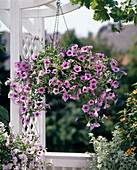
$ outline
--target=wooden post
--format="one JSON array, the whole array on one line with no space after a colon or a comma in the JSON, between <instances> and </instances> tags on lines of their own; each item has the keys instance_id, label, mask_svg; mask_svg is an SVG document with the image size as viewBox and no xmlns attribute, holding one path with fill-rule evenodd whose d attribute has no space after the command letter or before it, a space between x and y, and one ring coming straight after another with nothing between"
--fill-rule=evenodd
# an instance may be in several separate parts
<instances>
[{"instance_id":1,"label":"wooden post","mask_svg":"<svg viewBox=\"0 0 137 170\"><path fill-rule=\"evenodd\" d=\"M40 144L45 147L46 145L46 132L45 125L46 127L45 118L45 111L43 111L42 110L41 115L38 121L38 129L40 137ZM43 45L45 40L44 25L44 18L35 18L34 21L34 25L35 31L34 29L35 35L39 36L40 39L43 38ZM37 50L42 50L42 46L40 43L37 48L39 49ZM45 101L45 99L42 100Z\"/></svg>"},{"instance_id":2,"label":"wooden post","mask_svg":"<svg viewBox=\"0 0 137 170\"><path fill-rule=\"evenodd\" d=\"M10 77L13 78L14 78L15 73L16 69L15 70L14 63L15 61L19 61L19 58L21 54L21 47L22 39L21 41L22 34L21 17L20 0L10 0L10 22L11 20L10 27ZM14 103L12 99L11 98L10 105L10 119L11 125L13 128L13 132L17 133L21 133L21 121L19 115L19 106L15 104Z\"/></svg>"}]
</instances>

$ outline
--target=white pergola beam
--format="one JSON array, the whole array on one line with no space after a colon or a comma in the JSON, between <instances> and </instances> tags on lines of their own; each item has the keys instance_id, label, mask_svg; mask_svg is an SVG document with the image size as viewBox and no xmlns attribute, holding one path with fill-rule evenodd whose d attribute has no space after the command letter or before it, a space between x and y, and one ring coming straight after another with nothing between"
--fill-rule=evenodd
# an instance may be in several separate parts
<instances>
[{"instance_id":1,"label":"white pergola beam","mask_svg":"<svg viewBox=\"0 0 137 170\"><path fill-rule=\"evenodd\" d=\"M56 15L56 11L55 11L51 9L31 9L29 10L23 10L22 13L22 17L25 18L41 18L52 17ZM63 4L62 9L64 14L68 13L77 9L78 7L79 9L79 5L75 5L71 6L69 3L64 5Z\"/></svg>"},{"instance_id":2,"label":"white pergola beam","mask_svg":"<svg viewBox=\"0 0 137 170\"><path fill-rule=\"evenodd\" d=\"M10 77L13 78L15 77L15 73L16 69L15 70L14 63L15 61L19 61L19 58L21 54L21 41L22 43L21 37L22 33L21 18L21 13L19 0L11 0L10 3L11 1L10 7L11 5L10 16L10 32L11 30L10 37ZM21 133L21 120L19 116L19 105L16 105L12 99L10 101L10 117L11 127L13 127L13 131L16 133Z\"/></svg>"},{"instance_id":3,"label":"white pergola beam","mask_svg":"<svg viewBox=\"0 0 137 170\"><path fill-rule=\"evenodd\" d=\"M39 6L46 5L46 4L54 2L56 0L22 0L20 5L20 9L24 9L38 7ZM10 9L10 3L14 4L13 3L13 1L11 0L1 0L0 3L0 9Z\"/></svg>"},{"instance_id":4,"label":"white pergola beam","mask_svg":"<svg viewBox=\"0 0 137 170\"><path fill-rule=\"evenodd\" d=\"M9 11L1 10L0 11L0 19L9 30L10 28L10 16Z\"/></svg>"}]
</instances>

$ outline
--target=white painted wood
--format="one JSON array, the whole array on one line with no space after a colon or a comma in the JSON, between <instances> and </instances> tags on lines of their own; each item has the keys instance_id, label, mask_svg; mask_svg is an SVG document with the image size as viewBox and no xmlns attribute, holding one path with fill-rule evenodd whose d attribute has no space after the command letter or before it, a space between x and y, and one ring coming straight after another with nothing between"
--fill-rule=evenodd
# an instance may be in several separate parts
<instances>
[{"instance_id":1,"label":"white painted wood","mask_svg":"<svg viewBox=\"0 0 137 170\"><path fill-rule=\"evenodd\" d=\"M44 26L44 18L35 18L34 21L34 31L36 36L39 36L40 39L43 39L43 46L44 44L45 39ZM41 115L38 122L39 131L40 139L40 144L44 146L45 148L45 137L46 139L45 134L46 133L45 126L46 126L45 121L45 112L43 111L42 110ZM38 49L41 50L42 50L43 47L40 43ZM42 100L45 101L45 99Z\"/></svg>"},{"instance_id":2,"label":"white painted wood","mask_svg":"<svg viewBox=\"0 0 137 170\"><path fill-rule=\"evenodd\" d=\"M72 170L76 170L77 169L73 167Z\"/></svg>"},{"instance_id":3,"label":"white painted wood","mask_svg":"<svg viewBox=\"0 0 137 170\"><path fill-rule=\"evenodd\" d=\"M14 63L15 61L19 61L19 57L21 53L21 37L22 33L21 20L21 13L19 0L12 0L10 4L11 5L10 18L11 23L10 24L11 29L10 40L10 77L13 78L15 77L15 70ZM21 121L19 117L19 106L15 104L14 103L12 99L10 101L10 118L11 126L13 126L13 131L16 133L20 133L21 131Z\"/></svg>"},{"instance_id":4,"label":"white painted wood","mask_svg":"<svg viewBox=\"0 0 137 170\"><path fill-rule=\"evenodd\" d=\"M0 10L0 19L7 28L10 29L10 16L9 12L10 11Z\"/></svg>"},{"instance_id":5,"label":"white painted wood","mask_svg":"<svg viewBox=\"0 0 137 170\"><path fill-rule=\"evenodd\" d=\"M40 6L45 5L49 3L56 1L54 0L22 0L20 5L20 9L32 8ZM10 1L12 1L13 4L14 2L12 0L0 0L0 9L10 9Z\"/></svg>"},{"instance_id":6,"label":"white painted wood","mask_svg":"<svg viewBox=\"0 0 137 170\"><path fill-rule=\"evenodd\" d=\"M25 18L30 18L28 17L33 18L39 18L37 17L41 18L52 17L56 15L56 11L51 9L30 9L28 10L23 10L22 13L22 17ZM64 5L62 5L62 8L64 14L65 14L75 10L79 8L79 5L71 5L68 3Z\"/></svg>"},{"instance_id":7,"label":"white painted wood","mask_svg":"<svg viewBox=\"0 0 137 170\"><path fill-rule=\"evenodd\" d=\"M0 0L0 10L3 9L10 9L10 0Z\"/></svg>"},{"instance_id":8,"label":"white painted wood","mask_svg":"<svg viewBox=\"0 0 137 170\"><path fill-rule=\"evenodd\" d=\"M22 21L22 25L30 34L31 32L31 35L35 36L34 23L27 18L23 18Z\"/></svg>"},{"instance_id":9,"label":"white painted wood","mask_svg":"<svg viewBox=\"0 0 137 170\"><path fill-rule=\"evenodd\" d=\"M92 160L92 158L89 154L77 153L69 153L53 152L47 152L45 156L45 161L47 162L51 162L54 168L55 167L64 167L79 168L83 168L87 166L87 162L88 160Z\"/></svg>"}]
</instances>

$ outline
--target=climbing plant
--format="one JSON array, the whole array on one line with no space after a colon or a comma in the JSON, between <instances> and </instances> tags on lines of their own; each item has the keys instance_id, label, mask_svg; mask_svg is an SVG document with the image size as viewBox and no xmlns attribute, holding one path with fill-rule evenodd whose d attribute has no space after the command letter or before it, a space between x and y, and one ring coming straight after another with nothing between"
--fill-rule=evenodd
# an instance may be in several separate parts
<instances>
[{"instance_id":1,"label":"climbing plant","mask_svg":"<svg viewBox=\"0 0 137 170\"><path fill-rule=\"evenodd\" d=\"M135 26L137 23L137 1L135 0L125 0L124 2L120 2L117 0L71 0L69 1L73 4L78 4L78 2L81 6L85 5L88 9L90 8L95 11L94 12L93 19L98 21L102 21L103 22L108 20L113 19L114 22L118 22L121 21L127 23L133 21L134 21ZM113 31L115 31L118 29L114 28L113 27Z\"/></svg>"}]
</instances>

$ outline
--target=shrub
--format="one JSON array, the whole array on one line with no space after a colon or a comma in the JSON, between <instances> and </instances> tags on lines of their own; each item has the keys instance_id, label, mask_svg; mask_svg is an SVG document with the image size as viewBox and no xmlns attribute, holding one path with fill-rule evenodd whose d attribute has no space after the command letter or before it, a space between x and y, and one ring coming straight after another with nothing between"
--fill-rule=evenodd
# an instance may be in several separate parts
<instances>
[{"instance_id":1,"label":"shrub","mask_svg":"<svg viewBox=\"0 0 137 170\"><path fill-rule=\"evenodd\" d=\"M94 133L90 133L89 135L91 138L90 143L93 143L95 153L96 154L92 155L93 159L92 162L89 162L87 170L130 170L128 169L133 170L137 169L137 162L135 158L135 154L133 153L131 153L128 157L121 148L122 137L120 131L120 130L117 126L114 132L113 131L113 136L112 141L108 142L107 139L101 136L100 136L96 139L93 134Z\"/></svg>"}]
</instances>

